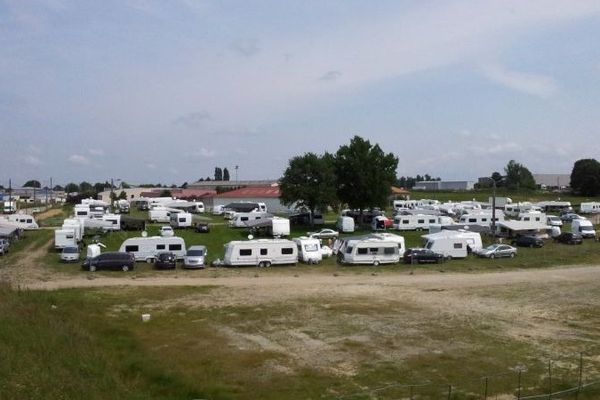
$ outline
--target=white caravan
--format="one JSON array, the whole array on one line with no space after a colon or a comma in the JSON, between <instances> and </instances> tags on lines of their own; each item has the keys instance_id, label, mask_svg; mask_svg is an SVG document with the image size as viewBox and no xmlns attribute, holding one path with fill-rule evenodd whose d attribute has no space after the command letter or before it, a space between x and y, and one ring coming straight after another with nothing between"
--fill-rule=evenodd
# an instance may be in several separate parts
<instances>
[{"instance_id":1,"label":"white caravan","mask_svg":"<svg viewBox=\"0 0 600 400\"><path fill-rule=\"evenodd\" d=\"M420 200L394 200L393 203L393 208L397 211L405 209L412 209L421 208L421 207L426 204L422 201Z\"/></svg>"},{"instance_id":2,"label":"white caravan","mask_svg":"<svg viewBox=\"0 0 600 400\"><path fill-rule=\"evenodd\" d=\"M81 241L83 237L84 233L84 219L72 218L63 220L63 224L61 229L66 230L73 230L76 240L77 241Z\"/></svg>"},{"instance_id":3,"label":"white caravan","mask_svg":"<svg viewBox=\"0 0 600 400\"><path fill-rule=\"evenodd\" d=\"M174 253L178 259L183 259L186 253L186 246L183 238L175 236L164 237L162 236L156 236L152 237L137 237L126 239L120 246L119 251L133 254L136 261L140 261L153 262L158 252L169 251Z\"/></svg>"},{"instance_id":4,"label":"white caravan","mask_svg":"<svg viewBox=\"0 0 600 400\"><path fill-rule=\"evenodd\" d=\"M229 222L229 226L235 228L242 228L247 226L245 222L263 219L272 217L269 213L261 212L239 212L234 214Z\"/></svg>"},{"instance_id":5,"label":"white caravan","mask_svg":"<svg viewBox=\"0 0 600 400\"><path fill-rule=\"evenodd\" d=\"M305 263L310 264L317 264L322 261L322 257L320 240L315 238L311 238L304 236L302 237L291 239L296 243L298 251L298 260Z\"/></svg>"},{"instance_id":6,"label":"white caravan","mask_svg":"<svg viewBox=\"0 0 600 400\"><path fill-rule=\"evenodd\" d=\"M406 249L405 244L405 240L403 236L385 232L379 232L377 233L373 233L369 235L369 237L378 239L382 240L391 241L397 243L398 249L399 247L399 253L402 257Z\"/></svg>"},{"instance_id":7,"label":"white caravan","mask_svg":"<svg viewBox=\"0 0 600 400\"><path fill-rule=\"evenodd\" d=\"M17 223L21 229L28 230L34 230L39 228L39 227L33 216L26 214L12 214L4 217L7 221Z\"/></svg>"},{"instance_id":8,"label":"white caravan","mask_svg":"<svg viewBox=\"0 0 600 400\"><path fill-rule=\"evenodd\" d=\"M151 222L158 223L170 223L171 211L166 209L167 208L160 206L162 207L157 207L153 209L149 210L149 218Z\"/></svg>"},{"instance_id":9,"label":"white caravan","mask_svg":"<svg viewBox=\"0 0 600 400\"><path fill-rule=\"evenodd\" d=\"M346 240L344 245L338 254L338 258L341 263L348 264L371 264L375 266L388 263L398 263L400 259L400 253L398 243L395 241L366 236L367 237L359 237Z\"/></svg>"},{"instance_id":10,"label":"white caravan","mask_svg":"<svg viewBox=\"0 0 600 400\"><path fill-rule=\"evenodd\" d=\"M205 213L205 208L203 202L194 201L176 200L171 201L163 203L163 206L176 209L187 212L194 213Z\"/></svg>"},{"instance_id":11,"label":"white caravan","mask_svg":"<svg viewBox=\"0 0 600 400\"><path fill-rule=\"evenodd\" d=\"M571 223L571 232L580 234L583 238L596 238L596 232L594 226L590 220L586 219L580 219L574 219Z\"/></svg>"},{"instance_id":12,"label":"white caravan","mask_svg":"<svg viewBox=\"0 0 600 400\"><path fill-rule=\"evenodd\" d=\"M542 210L547 213L552 212L574 212L570 202L566 201L542 201L535 204Z\"/></svg>"},{"instance_id":13,"label":"white caravan","mask_svg":"<svg viewBox=\"0 0 600 400\"><path fill-rule=\"evenodd\" d=\"M595 213L600 213L600 202L582 202L580 205L580 213L590 214Z\"/></svg>"},{"instance_id":14,"label":"white caravan","mask_svg":"<svg viewBox=\"0 0 600 400\"><path fill-rule=\"evenodd\" d=\"M267 227L267 231L269 235L275 237L290 236L290 220L286 218L278 217L274 216L271 220L271 225Z\"/></svg>"},{"instance_id":15,"label":"white caravan","mask_svg":"<svg viewBox=\"0 0 600 400\"><path fill-rule=\"evenodd\" d=\"M481 234L474 232L441 230L443 231L421 236L425 239L425 243L424 247L442 255L446 258L465 258L472 251L482 248Z\"/></svg>"},{"instance_id":16,"label":"white caravan","mask_svg":"<svg viewBox=\"0 0 600 400\"><path fill-rule=\"evenodd\" d=\"M353 218L348 216L341 216L337 218L336 227L340 232L345 233L349 233L354 232L355 228L355 222Z\"/></svg>"},{"instance_id":17,"label":"white caravan","mask_svg":"<svg viewBox=\"0 0 600 400\"><path fill-rule=\"evenodd\" d=\"M458 223L468 225L474 224L472 225L490 226L492 222L492 210L483 210L473 213L463 214L460 218ZM495 218L496 222L505 220L504 216L504 212L501 210L495 210Z\"/></svg>"},{"instance_id":18,"label":"white caravan","mask_svg":"<svg viewBox=\"0 0 600 400\"><path fill-rule=\"evenodd\" d=\"M228 266L251 266L268 267L272 265L297 264L298 256L297 245L292 241L285 239L256 239L245 241L231 241L225 245L225 255L221 265Z\"/></svg>"},{"instance_id":19,"label":"white caravan","mask_svg":"<svg viewBox=\"0 0 600 400\"><path fill-rule=\"evenodd\" d=\"M72 229L59 229L54 231L55 237L54 241L54 245L55 249L62 249L66 247L77 247L77 241L75 233Z\"/></svg>"},{"instance_id":20,"label":"white caravan","mask_svg":"<svg viewBox=\"0 0 600 400\"><path fill-rule=\"evenodd\" d=\"M542 208L529 202L520 202L522 203L505 204L504 211L505 215L509 217L516 218L522 213L536 211L542 211Z\"/></svg>"},{"instance_id":21,"label":"white caravan","mask_svg":"<svg viewBox=\"0 0 600 400\"><path fill-rule=\"evenodd\" d=\"M7 214L13 213L17 211L17 202L15 201L5 201L4 204L3 211L6 215Z\"/></svg>"},{"instance_id":22,"label":"white caravan","mask_svg":"<svg viewBox=\"0 0 600 400\"><path fill-rule=\"evenodd\" d=\"M187 228L193 226L193 217L191 213L187 212L182 212L178 213L170 213L170 223L171 227L176 228Z\"/></svg>"},{"instance_id":23,"label":"white caravan","mask_svg":"<svg viewBox=\"0 0 600 400\"><path fill-rule=\"evenodd\" d=\"M414 215L395 215L393 222L393 228L397 230L427 230L431 224L451 224L455 222L450 217L446 216L439 216L420 214Z\"/></svg>"},{"instance_id":24,"label":"white caravan","mask_svg":"<svg viewBox=\"0 0 600 400\"><path fill-rule=\"evenodd\" d=\"M102 220L111 224L104 228L102 229L115 231L117 230L121 230L121 215L117 214L107 214L102 217Z\"/></svg>"},{"instance_id":25,"label":"white caravan","mask_svg":"<svg viewBox=\"0 0 600 400\"><path fill-rule=\"evenodd\" d=\"M520 213L517 218L519 221L532 222L538 222L543 224L547 224L547 217L545 213L538 211L530 211L528 212Z\"/></svg>"}]
</instances>

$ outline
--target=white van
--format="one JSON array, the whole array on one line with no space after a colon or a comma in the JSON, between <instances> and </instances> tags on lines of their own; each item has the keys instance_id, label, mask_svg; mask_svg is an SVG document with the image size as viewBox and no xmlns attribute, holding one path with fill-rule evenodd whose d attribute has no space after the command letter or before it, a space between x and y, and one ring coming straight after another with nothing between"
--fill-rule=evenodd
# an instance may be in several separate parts
<instances>
[{"instance_id":1,"label":"white van","mask_svg":"<svg viewBox=\"0 0 600 400\"><path fill-rule=\"evenodd\" d=\"M482 248L481 234L474 232L441 230L443 231L421 236L425 239L425 243L424 247L442 255L447 258L466 258L470 251L478 250Z\"/></svg>"},{"instance_id":2,"label":"white van","mask_svg":"<svg viewBox=\"0 0 600 400\"><path fill-rule=\"evenodd\" d=\"M589 214L594 213L600 213L600 202L582 202L580 205L580 213L585 213Z\"/></svg>"},{"instance_id":3,"label":"white van","mask_svg":"<svg viewBox=\"0 0 600 400\"><path fill-rule=\"evenodd\" d=\"M169 223L170 221L171 211L167 210L163 207L159 207L149 210L149 218L151 222L158 223Z\"/></svg>"},{"instance_id":4,"label":"white van","mask_svg":"<svg viewBox=\"0 0 600 400\"><path fill-rule=\"evenodd\" d=\"M223 261L215 263L216 265L233 266L249 266L268 267L272 265L296 264L298 260L297 244L292 241L285 239L256 239L245 241L231 241L225 245L225 253Z\"/></svg>"},{"instance_id":5,"label":"white van","mask_svg":"<svg viewBox=\"0 0 600 400\"><path fill-rule=\"evenodd\" d=\"M292 239L296 244L298 249L298 260L305 263L310 264L319 264L322 260L322 256L320 240L303 236L303 237L296 238Z\"/></svg>"},{"instance_id":6,"label":"white van","mask_svg":"<svg viewBox=\"0 0 600 400\"><path fill-rule=\"evenodd\" d=\"M355 222L353 218L348 216L341 216L337 218L336 227L340 232L345 233L349 233L354 232L355 228Z\"/></svg>"},{"instance_id":7,"label":"white van","mask_svg":"<svg viewBox=\"0 0 600 400\"><path fill-rule=\"evenodd\" d=\"M586 219L580 219L574 219L571 223L571 232L579 234L585 238L596 238L596 232L594 226L590 220Z\"/></svg>"},{"instance_id":8,"label":"white van","mask_svg":"<svg viewBox=\"0 0 600 400\"><path fill-rule=\"evenodd\" d=\"M358 238L347 240L342 251L338 253L338 259L341 263L348 264L370 264L376 266L380 264L398 263L400 259L400 253L398 243L390 240L384 240L371 237Z\"/></svg>"},{"instance_id":9,"label":"white van","mask_svg":"<svg viewBox=\"0 0 600 400\"><path fill-rule=\"evenodd\" d=\"M181 212L177 213L170 213L170 223L171 227L176 228L187 228L193 226L193 217L191 213L187 212Z\"/></svg>"},{"instance_id":10,"label":"white van","mask_svg":"<svg viewBox=\"0 0 600 400\"><path fill-rule=\"evenodd\" d=\"M175 236L166 237L158 236L152 237L137 237L126 239L121 245L118 252L123 252L132 253L137 261L153 262L158 252L169 251L174 253L178 259L183 259L186 253L186 246L183 238Z\"/></svg>"}]
</instances>

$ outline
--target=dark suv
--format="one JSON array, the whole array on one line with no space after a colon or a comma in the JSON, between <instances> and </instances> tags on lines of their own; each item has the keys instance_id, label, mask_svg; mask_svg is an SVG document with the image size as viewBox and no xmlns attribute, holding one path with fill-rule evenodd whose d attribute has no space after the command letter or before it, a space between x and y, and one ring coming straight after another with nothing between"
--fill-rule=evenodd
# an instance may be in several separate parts
<instances>
[{"instance_id":1,"label":"dark suv","mask_svg":"<svg viewBox=\"0 0 600 400\"><path fill-rule=\"evenodd\" d=\"M404 263L410 264L413 263L439 263L443 262L444 256L431 250L423 248L409 248L404 252L403 259Z\"/></svg>"},{"instance_id":2,"label":"dark suv","mask_svg":"<svg viewBox=\"0 0 600 400\"><path fill-rule=\"evenodd\" d=\"M176 269L176 255L172 252L161 252L156 255L155 266L158 269Z\"/></svg>"},{"instance_id":3,"label":"dark suv","mask_svg":"<svg viewBox=\"0 0 600 400\"><path fill-rule=\"evenodd\" d=\"M517 236L512 242L513 247L514 246L527 247L534 248L532 247L537 247L539 248L544 246L544 241L541 239L537 237L533 236Z\"/></svg>"},{"instance_id":4,"label":"dark suv","mask_svg":"<svg viewBox=\"0 0 600 400\"><path fill-rule=\"evenodd\" d=\"M567 232L563 232L558 236L554 239L558 242L566 244L582 244L583 240L581 235L575 233Z\"/></svg>"},{"instance_id":5,"label":"dark suv","mask_svg":"<svg viewBox=\"0 0 600 400\"><path fill-rule=\"evenodd\" d=\"M105 269L129 271L134 269L135 261L133 254L122 252L105 252L93 258L86 258L81 265L84 270L93 271L91 272L101 269Z\"/></svg>"}]
</instances>

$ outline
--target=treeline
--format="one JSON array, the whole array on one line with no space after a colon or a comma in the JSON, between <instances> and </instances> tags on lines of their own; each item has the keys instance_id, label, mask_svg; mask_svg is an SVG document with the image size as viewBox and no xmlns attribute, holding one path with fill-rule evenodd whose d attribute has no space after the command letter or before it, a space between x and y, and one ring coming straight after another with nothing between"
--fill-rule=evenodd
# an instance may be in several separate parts
<instances>
[{"instance_id":1,"label":"treeline","mask_svg":"<svg viewBox=\"0 0 600 400\"><path fill-rule=\"evenodd\" d=\"M397 186L404 187L402 188L410 189L415 186L417 182L424 181L441 181L441 177L433 177L428 174L422 176L417 174L415 177L408 177L403 176L399 178L396 182Z\"/></svg>"},{"instance_id":2,"label":"treeline","mask_svg":"<svg viewBox=\"0 0 600 400\"><path fill-rule=\"evenodd\" d=\"M197 181L213 181L211 180L220 181L230 181L230 174L227 168L215 167L213 178L215 179L211 179L211 177L201 178Z\"/></svg>"}]
</instances>

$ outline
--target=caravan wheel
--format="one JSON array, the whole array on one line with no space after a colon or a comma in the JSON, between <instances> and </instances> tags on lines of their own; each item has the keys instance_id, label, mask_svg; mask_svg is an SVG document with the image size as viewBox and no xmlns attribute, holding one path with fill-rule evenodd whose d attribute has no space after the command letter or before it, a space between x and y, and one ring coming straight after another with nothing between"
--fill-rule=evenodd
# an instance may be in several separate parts
<instances>
[{"instance_id":1,"label":"caravan wheel","mask_svg":"<svg viewBox=\"0 0 600 400\"><path fill-rule=\"evenodd\" d=\"M258 267L261 268L263 268L265 266L264 261L263 263L262 261L258 263Z\"/></svg>"},{"instance_id":2,"label":"caravan wheel","mask_svg":"<svg viewBox=\"0 0 600 400\"><path fill-rule=\"evenodd\" d=\"M271 262L267 261L265 261L264 264L265 267L269 267L271 266Z\"/></svg>"},{"instance_id":3,"label":"caravan wheel","mask_svg":"<svg viewBox=\"0 0 600 400\"><path fill-rule=\"evenodd\" d=\"M373 263L374 266L379 266L380 262L378 260L374 260Z\"/></svg>"}]
</instances>

